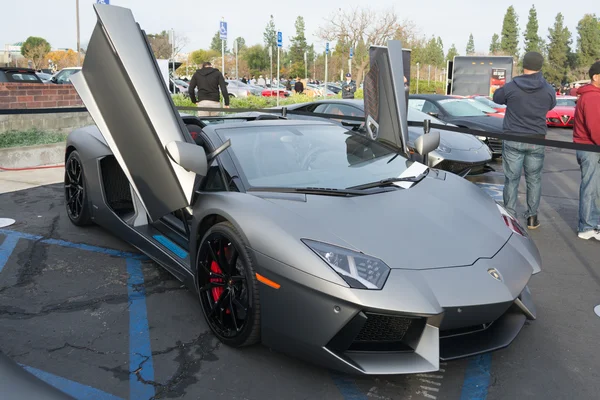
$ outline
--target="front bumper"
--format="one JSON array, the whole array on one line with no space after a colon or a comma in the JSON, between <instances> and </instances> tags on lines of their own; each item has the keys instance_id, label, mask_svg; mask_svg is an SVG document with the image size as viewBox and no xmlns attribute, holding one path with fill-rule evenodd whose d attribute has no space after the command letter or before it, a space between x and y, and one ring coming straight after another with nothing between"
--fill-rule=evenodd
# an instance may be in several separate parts
<instances>
[{"instance_id":1,"label":"front bumper","mask_svg":"<svg viewBox=\"0 0 600 400\"><path fill-rule=\"evenodd\" d=\"M329 368L352 374L402 374L438 371L440 359L454 359L495 350L508 346L515 338L525 322L526 314L535 317L535 311L527 285L532 274L539 272L539 254L522 255L524 240L513 236L493 259L480 259L471 266L422 270L392 270L384 288L380 290L364 290L350 289L321 279L280 263L262 254L254 252L258 272L281 285L279 289L260 285L262 341L269 347ZM497 269L503 277L503 281L496 281L488 271L491 267ZM518 312L517 303L527 308Z\"/></svg>"}]
</instances>

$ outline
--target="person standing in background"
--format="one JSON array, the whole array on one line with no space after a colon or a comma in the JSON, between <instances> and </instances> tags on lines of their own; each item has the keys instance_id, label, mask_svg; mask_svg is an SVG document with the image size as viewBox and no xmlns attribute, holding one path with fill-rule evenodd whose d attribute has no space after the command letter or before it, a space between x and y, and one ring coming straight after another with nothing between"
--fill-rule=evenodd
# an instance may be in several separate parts
<instances>
[{"instance_id":1,"label":"person standing in background","mask_svg":"<svg viewBox=\"0 0 600 400\"><path fill-rule=\"evenodd\" d=\"M547 132L546 116L548 111L556 107L556 94L554 89L544 78L541 72L544 60L543 56L537 52L528 52L523 58L523 75L518 76L494 92L493 101L498 104L507 105L503 126L504 132L509 134L524 135L534 135L544 139ZM545 146L508 141L504 141L502 155L505 182L503 194L504 205L509 213L516 217L516 209L518 197L518 189L523 168L525 172L527 199L527 211L525 215L528 229L537 229L540 225L537 214L541 196L542 172L545 155Z\"/></svg>"},{"instance_id":2,"label":"person standing in background","mask_svg":"<svg viewBox=\"0 0 600 400\"><path fill-rule=\"evenodd\" d=\"M352 80L352 76L349 72L346 75L346 80L342 85L342 98L345 99L354 99L357 88L355 81Z\"/></svg>"},{"instance_id":3,"label":"person standing in background","mask_svg":"<svg viewBox=\"0 0 600 400\"><path fill-rule=\"evenodd\" d=\"M582 176L580 188L579 210L578 237L585 240L593 239L600 240L600 153L589 152L577 150L576 154L578 163L580 167ZM576 107L573 134L573 141L580 144L595 145L600 145L600 62L595 62L588 72L592 83L578 88L579 97Z\"/></svg>"},{"instance_id":4,"label":"person standing in background","mask_svg":"<svg viewBox=\"0 0 600 400\"><path fill-rule=\"evenodd\" d=\"M209 108L220 108L220 96L219 87L223 96L225 104L225 108L229 108L229 95L227 89L227 85L221 72L217 69L213 68L211 62L204 62L201 69L197 70L193 75L188 88L188 93L192 102L200 107ZM198 116L216 116L219 112L198 111ZM198 88L198 99L196 99L195 89Z\"/></svg>"},{"instance_id":5,"label":"person standing in background","mask_svg":"<svg viewBox=\"0 0 600 400\"><path fill-rule=\"evenodd\" d=\"M294 85L294 91L298 94L302 94L304 90L304 86L302 82L298 76Z\"/></svg>"}]
</instances>

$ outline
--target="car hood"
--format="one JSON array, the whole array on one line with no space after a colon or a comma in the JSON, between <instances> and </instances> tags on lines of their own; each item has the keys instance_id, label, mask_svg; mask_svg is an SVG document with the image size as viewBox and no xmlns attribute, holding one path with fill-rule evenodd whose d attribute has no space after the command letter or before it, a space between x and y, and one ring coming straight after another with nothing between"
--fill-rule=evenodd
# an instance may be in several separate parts
<instances>
[{"instance_id":1,"label":"car hood","mask_svg":"<svg viewBox=\"0 0 600 400\"><path fill-rule=\"evenodd\" d=\"M576 107L562 106L558 106L548 112L550 113L554 112L560 115L565 115L574 116L575 108Z\"/></svg>"},{"instance_id":2,"label":"car hood","mask_svg":"<svg viewBox=\"0 0 600 400\"><path fill-rule=\"evenodd\" d=\"M503 118L499 118L490 116L480 116L476 117L455 117L447 120L447 122L460 126L464 126L468 128L479 129L488 131L499 132L503 132Z\"/></svg>"},{"instance_id":3,"label":"car hood","mask_svg":"<svg viewBox=\"0 0 600 400\"><path fill-rule=\"evenodd\" d=\"M505 225L495 202L478 187L459 177L441 172L444 179L429 177L411 188L364 196L346 197L315 195L306 195L306 201L294 201L278 198L265 199L286 209L305 222L310 222L314 228L313 233L327 231L339 239L336 245L357 249L364 253L381 259L393 269L419 270L473 265L479 258L492 258L504 245L511 236L511 232ZM307 237L313 240L328 240L317 237ZM436 176L436 172L430 171L430 175Z\"/></svg>"},{"instance_id":4,"label":"car hood","mask_svg":"<svg viewBox=\"0 0 600 400\"><path fill-rule=\"evenodd\" d=\"M440 132L440 143L455 150L477 150L483 147L483 143L475 137L467 134L436 129L432 129L432 132ZM409 127L408 131L409 133L409 142L412 146L416 139L423 134L422 128L413 127Z\"/></svg>"}]
</instances>

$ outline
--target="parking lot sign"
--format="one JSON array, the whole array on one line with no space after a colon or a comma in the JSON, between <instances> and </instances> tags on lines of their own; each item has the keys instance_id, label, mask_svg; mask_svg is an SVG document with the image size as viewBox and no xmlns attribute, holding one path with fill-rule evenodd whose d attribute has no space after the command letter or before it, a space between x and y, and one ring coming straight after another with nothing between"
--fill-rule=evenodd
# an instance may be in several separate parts
<instances>
[{"instance_id":1,"label":"parking lot sign","mask_svg":"<svg viewBox=\"0 0 600 400\"><path fill-rule=\"evenodd\" d=\"M220 38L223 40L227 40L227 22L223 21L221 21L220 24L220 30L219 28L220 34Z\"/></svg>"},{"instance_id":2,"label":"parking lot sign","mask_svg":"<svg viewBox=\"0 0 600 400\"><path fill-rule=\"evenodd\" d=\"M110 5L110 0L96 0L96 4L105 4Z\"/></svg>"},{"instance_id":3,"label":"parking lot sign","mask_svg":"<svg viewBox=\"0 0 600 400\"><path fill-rule=\"evenodd\" d=\"M282 47L282 32L278 31L277 34L277 45L278 47Z\"/></svg>"},{"instance_id":4,"label":"parking lot sign","mask_svg":"<svg viewBox=\"0 0 600 400\"><path fill-rule=\"evenodd\" d=\"M349 56L351 60L353 57L353 48L350 48L350 53Z\"/></svg>"},{"instance_id":5,"label":"parking lot sign","mask_svg":"<svg viewBox=\"0 0 600 400\"><path fill-rule=\"evenodd\" d=\"M327 41L326 46L325 51L326 49L326 54L329 54L329 44Z\"/></svg>"}]
</instances>

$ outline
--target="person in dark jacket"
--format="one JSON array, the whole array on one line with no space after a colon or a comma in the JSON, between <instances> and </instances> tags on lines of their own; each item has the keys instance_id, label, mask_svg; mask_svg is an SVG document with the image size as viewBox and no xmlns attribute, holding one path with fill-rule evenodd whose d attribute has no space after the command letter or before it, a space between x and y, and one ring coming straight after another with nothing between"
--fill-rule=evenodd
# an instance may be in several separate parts
<instances>
[{"instance_id":1,"label":"person in dark jacket","mask_svg":"<svg viewBox=\"0 0 600 400\"><path fill-rule=\"evenodd\" d=\"M357 88L356 84L354 80L352 80L352 76L349 72L346 75L346 81L342 83L342 98L345 99L354 99L355 93L357 89Z\"/></svg>"},{"instance_id":2,"label":"person in dark jacket","mask_svg":"<svg viewBox=\"0 0 600 400\"><path fill-rule=\"evenodd\" d=\"M229 95L227 89L227 85L221 72L217 69L213 68L211 62L204 62L201 69L197 70L193 75L189 85L188 91L191 101L200 107L211 108L220 108L220 98L219 87L223 96L225 108L229 108ZM198 116L216 116L219 112L198 111ZM198 90L198 98L197 100L195 90L197 86Z\"/></svg>"},{"instance_id":3,"label":"person in dark jacket","mask_svg":"<svg viewBox=\"0 0 600 400\"><path fill-rule=\"evenodd\" d=\"M302 94L304 90L304 86L302 82L298 76L294 85L294 91L298 94Z\"/></svg>"},{"instance_id":4,"label":"person in dark jacket","mask_svg":"<svg viewBox=\"0 0 600 400\"><path fill-rule=\"evenodd\" d=\"M523 75L515 77L513 80L494 92L493 101L507 106L503 124L504 133L527 135L534 135L544 139L547 132L546 118L547 112L556 106L556 95L554 89L543 77L541 72L544 60L543 56L536 52L528 52L523 59ZM540 225L537 213L539 206L541 194L541 175L545 154L545 146L508 141L504 141L502 154L505 179L503 195L504 204L508 212L517 217L516 210L521 172L524 168L527 191L527 210L526 215L528 229L536 229Z\"/></svg>"},{"instance_id":5,"label":"person in dark jacket","mask_svg":"<svg viewBox=\"0 0 600 400\"><path fill-rule=\"evenodd\" d=\"M589 152L577 150L576 154L582 176L580 188L579 209L578 237L586 240L593 239L600 240L600 153ZM600 62L595 62L589 70L591 84L580 87L578 91L579 98L576 106L573 139L575 143L591 145L600 145Z\"/></svg>"}]
</instances>

